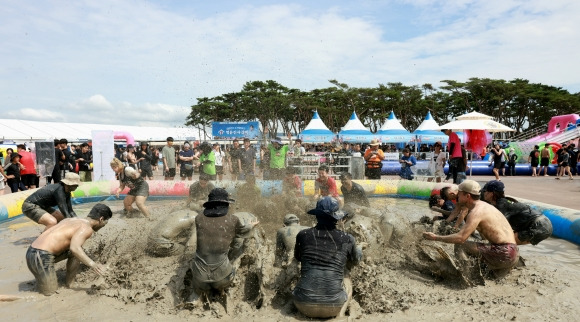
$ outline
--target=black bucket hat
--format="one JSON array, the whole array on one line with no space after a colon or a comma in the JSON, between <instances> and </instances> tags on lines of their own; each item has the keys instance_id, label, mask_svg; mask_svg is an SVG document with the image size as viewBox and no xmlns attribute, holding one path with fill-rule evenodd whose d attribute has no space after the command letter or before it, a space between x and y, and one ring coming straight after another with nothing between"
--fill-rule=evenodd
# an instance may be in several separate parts
<instances>
[{"instance_id":1,"label":"black bucket hat","mask_svg":"<svg viewBox=\"0 0 580 322\"><path fill-rule=\"evenodd\" d=\"M215 188L208 194L208 201L203 204L204 210L204 215L209 216L222 216L227 214L229 208L229 204L235 202L234 200L229 198L229 194L225 189L221 188Z\"/></svg>"}]
</instances>

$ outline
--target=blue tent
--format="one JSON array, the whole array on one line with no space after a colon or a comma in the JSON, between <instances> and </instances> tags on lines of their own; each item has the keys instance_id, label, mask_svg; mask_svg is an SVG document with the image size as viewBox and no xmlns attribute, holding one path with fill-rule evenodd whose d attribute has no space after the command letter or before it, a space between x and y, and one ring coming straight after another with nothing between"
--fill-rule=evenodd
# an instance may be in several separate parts
<instances>
[{"instance_id":1,"label":"blue tent","mask_svg":"<svg viewBox=\"0 0 580 322\"><path fill-rule=\"evenodd\" d=\"M443 144L447 143L448 139L447 135L446 135L439 130L439 126L432 117L429 111L423 122L419 126L412 134L416 136L416 142L421 143L433 144L438 141L442 142Z\"/></svg>"},{"instance_id":2,"label":"blue tent","mask_svg":"<svg viewBox=\"0 0 580 322\"><path fill-rule=\"evenodd\" d=\"M364 126L357 116L355 111L353 112L349 120L338 134L339 140L343 142L358 143L368 143L376 137L373 133Z\"/></svg>"},{"instance_id":3,"label":"blue tent","mask_svg":"<svg viewBox=\"0 0 580 322\"><path fill-rule=\"evenodd\" d=\"M389 116L386 121L377 132L376 135L381 141L383 143L406 143L414 141L415 136L413 135L403 127L399 121L395 116L392 110Z\"/></svg>"},{"instance_id":4,"label":"blue tent","mask_svg":"<svg viewBox=\"0 0 580 322\"><path fill-rule=\"evenodd\" d=\"M329 130L320 117L316 110L313 117L309 123L303 131L299 133L298 137L304 142L313 143L328 143L336 140L336 134Z\"/></svg>"}]
</instances>

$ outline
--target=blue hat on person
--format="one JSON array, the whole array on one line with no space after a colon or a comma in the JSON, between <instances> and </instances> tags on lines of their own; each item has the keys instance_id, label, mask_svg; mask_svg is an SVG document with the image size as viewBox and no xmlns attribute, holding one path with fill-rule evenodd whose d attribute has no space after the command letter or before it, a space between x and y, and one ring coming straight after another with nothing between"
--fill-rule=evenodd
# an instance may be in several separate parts
<instances>
[{"instance_id":1,"label":"blue hat on person","mask_svg":"<svg viewBox=\"0 0 580 322\"><path fill-rule=\"evenodd\" d=\"M345 212L340 210L338 201L332 197L328 196L321 198L317 203L316 208L306 212L311 215L330 217L337 221L345 217L348 214Z\"/></svg>"}]
</instances>

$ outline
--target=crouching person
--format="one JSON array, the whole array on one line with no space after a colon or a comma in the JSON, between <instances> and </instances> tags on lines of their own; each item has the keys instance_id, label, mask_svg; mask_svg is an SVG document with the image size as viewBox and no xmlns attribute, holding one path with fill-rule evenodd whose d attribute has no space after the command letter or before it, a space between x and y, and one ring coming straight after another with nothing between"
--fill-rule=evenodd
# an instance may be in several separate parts
<instances>
[{"instance_id":1,"label":"crouching person","mask_svg":"<svg viewBox=\"0 0 580 322\"><path fill-rule=\"evenodd\" d=\"M193 293L187 302L194 302L200 294L207 295L211 290L216 290L224 294L225 289L228 288L234 277L235 272L228 257L228 253L235 238L241 238L260 222L256 221L243 225L237 217L228 213L229 205L233 200L229 199L227 191L221 188L215 188L209 194L208 201L203 204L204 209L203 214L198 215L195 220L195 226L197 237L197 247L191 267Z\"/></svg>"},{"instance_id":2,"label":"crouching person","mask_svg":"<svg viewBox=\"0 0 580 322\"><path fill-rule=\"evenodd\" d=\"M180 238L186 238L191 235L197 214L196 212L189 210L175 212L169 215L157 224L152 230L148 238L148 242L146 250L150 255L158 257L164 257L176 255L183 253L185 246L178 242Z\"/></svg>"},{"instance_id":3,"label":"crouching person","mask_svg":"<svg viewBox=\"0 0 580 322\"><path fill-rule=\"evenodd\" d=\"M97 274L102 275L105 273L105 266L96 263L87 256L82 247L85 241L92 236L93 233L104 227L112 216L112 212L109 207L103 204L96 204L88 214L88 218L67 218L43 232L30 246L26 254L26 258L27 266L34 276L36 280L39 292L48 296L53 294L57 290L58 286L56 273L54 263L67 259L66 272L66 285L70 286L74 280L81 262L94 270Z\"/></svg>"},{"instance_id":4,"label":"crouching person","mask_svg":"<svg viewBox=\"0 0 580 322\"><path fill-rule=\"evenodd\" d=\"M327 318L339 316L344 316L352 296L352 283L349 276L345 276L345 269L348 261L356 265L362 258L362 249L355 244L355 240L353 236L337 229L337 223L344 218L346 214L339 210L339 202L330 196L326 196L319 200L315 209L311 209L308 213L316 216L317 223L315 227L300 231L297 235L294 256L301 264L301 275L293 294L294 303L298 310L307 317L318 318Z\"/></svg>"}]
</instances>

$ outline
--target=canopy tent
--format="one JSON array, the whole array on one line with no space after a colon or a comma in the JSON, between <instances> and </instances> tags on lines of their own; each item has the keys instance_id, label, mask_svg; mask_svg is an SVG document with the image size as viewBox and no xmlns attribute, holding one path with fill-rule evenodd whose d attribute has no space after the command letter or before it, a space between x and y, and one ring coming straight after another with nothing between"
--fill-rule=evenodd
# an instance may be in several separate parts
<instances>
[{"instance_id":1,"label":"canopy tent","mask_svg":"<svg viewBox=\"0 0 580 322\"><path fill-rule=\"evenodd\" d=\"M439 129L466 130L483 130L487 132L510 132L515 130L508 127L498 122L492 120L492 117L481 113L475 112L471 112L464 115L457 117L456 120L440 126Z\"/></svg>"},{"instance_id":2,"label":"canopy tent","mask_svg":"<svg viewBox=\"0 0 580 322\"><path fill-rule=\"evenodd\" d=\"M353 112L349 120L338 134L339 140L343 142L358 143L368 143L372 141L375 137L371 131L364 126L357 116L355 111Z\"/></svg>"},{"instance_id":3,"label":"canopy tent","mask_svg":"<svg viewBox=\"0 0 580 322\"><path fill-rule=\"evenodd\" d=\"M331 131L328 128L321 119L317 111L315 111L313 117L309 123L306 127L302 132L298 134L298 138L304 142L315 143L327 143L336 140L336 135Z\"/></svg>"},{"instance_id":4,"label":"canopy tent","mask_svg":"<svg viewBox=\"0 0 580 322\"><path fill-rule=\"evenodd\" d=\"M425 143L432 144L438 141L442 142L444 145L448 141L448 137L443 133L439 130L439 126L432 117L429 111L423 122L419 126L412 134L416 136L416 143Z\"/></svg>"},{"instance_id":5,"label":"canopy tent","mask_svg":"<svg viewBox=\"0 0 580 322\"><path fill-rule=\"evenodd\" d=\"M136 141L165 141L168 136L172 136L177 141L196 140L197 129L184 127L180 128L152 127L146 127L121 125L51 122L44 122L13 119L0 119L0 139L24 142L29 141L42 141L65 138L71 142L75 142L86 141L92 139L92 130L118 131L127 132L133 136Z\"/></svg>"},{"instance_id":6,"label":"canopy tent","mask_svg":"<svg viewBox=\"0 0 580 322\"><path fill-rule=\"evenodd\" d=\"M413 141L414 137L411 133L404 128L399 121L395 116L392 110L386 121L376 133L376 136L380 139L382 143L405 143Z\"/></svg>"}]
</instances>

